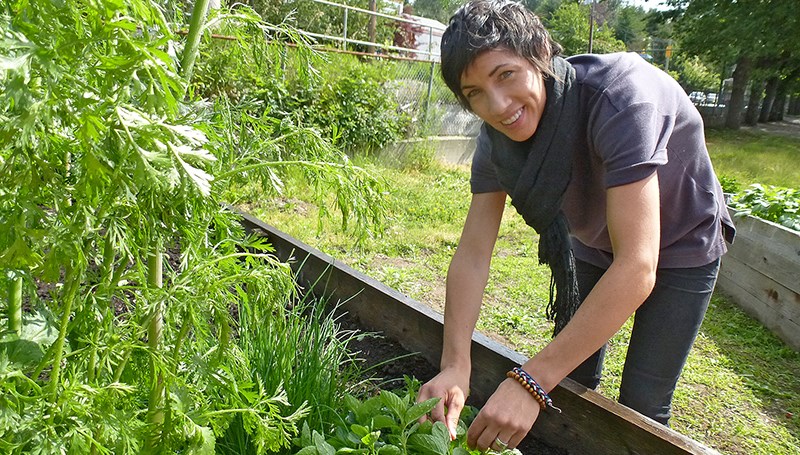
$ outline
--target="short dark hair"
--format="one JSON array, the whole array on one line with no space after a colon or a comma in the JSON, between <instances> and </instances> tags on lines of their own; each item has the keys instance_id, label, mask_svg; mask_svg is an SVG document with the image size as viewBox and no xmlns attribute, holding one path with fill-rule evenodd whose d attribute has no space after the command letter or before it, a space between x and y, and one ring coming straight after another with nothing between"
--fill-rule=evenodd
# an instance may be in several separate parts
<instances>
[{"instance_id":1,"label":"short dark hair","mask_svg":"<svg viewBox=\"0 0 800 455\"><path fill-rule=\"evenodd\" d=\"M561 46L553 40L536 15L519 3L508 0L474 0L460 7L450 19L449 24L442 37L441 48L441 71L444 81L465 109L471 110L469 103L461 90L461 76L474 59L483 52L495 49L506 49L527 60L544 75L552 75L551 61L552 57L560 54L562 50Z\"/></svg>"}]
</instances>

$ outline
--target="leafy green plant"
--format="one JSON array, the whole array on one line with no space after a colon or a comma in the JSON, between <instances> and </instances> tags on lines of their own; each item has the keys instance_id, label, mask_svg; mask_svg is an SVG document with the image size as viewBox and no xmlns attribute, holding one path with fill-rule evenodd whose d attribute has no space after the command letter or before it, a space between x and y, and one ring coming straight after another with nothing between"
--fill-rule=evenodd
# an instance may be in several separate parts
<instances>
[{"instance_id":1,"label":"leafy green plant","mask_svg":"<svg viewBox=\"0 0 800 455\"><path fill-rule=\"evenodd\" d=\"M216 105L185 101L187 82L181 75L176 50L181 45L156 4L143 0L125 2L104 0L80 3L6 2L0 19L0 265L9 298L3 315L11 329L0 334L0 450L4 453L210 453L235 418L241 420L258 453L285 448L307 410L303 405L290 408L284 389L268 388L251 372L249 356L235 343L235 310L245 294L250 304L266 309L282 304L295 288L288 265L277 263L268 244L245 235L236 215L223 204L228 189L242 174L266 177L276 187L286 169L310 169L315 185L344 180L350 196L357 197L360 186L375 189L380 184L347 162L346 156L312 133L305 136L286 125L259 123L257 146L221 153L226 132L241 126L213 113ZM327 155L306 154L295 160L283 143L299 149L297 139L315 137ZM265 142L271 144L272 160L256 163ZM347 213L378 213L360 206Z\"/></svg>"},{"instance_id":2,"label":"leafy green plant","mask_svg":"<svg viewBox=\"0 0 800 455\"><path fill-rule=\"evenodd\" d=\"M741 185L737 178L725 175L718 175L719 181L723 190L723 192L733 194L737 193L741 191Z\"/></svg>"},{"instance_id":3,"label":"leafy green plant","mask_svg":"<svg viewBox=\"0 0 800 455\"><path fill-rule=\"evenodd\" d=\"M466 407L462 413L457 429L457 438L451 442L449 432L443 422L432 423L429 419L420 424L418 420L430 412L440 399L436 398L416 403L415 398L420 382L406 376L406 388L396 393L383 389L378 395L361 400L349 395L345 399L345 416L329 438L305 425L299 437L295 439L294 445L299 448L295 455L332 455L338 453L348 453L370 455L477 455L482 452L475 450L469 450L466 444L466 429L477 413L474 407ZM501 452L489 451L491 453L507 455L520 454L518 450L514 449Z\"/></svg>"},{"instance_id":4,"label":"leafy green plant","mask_svg":"<svg viewBox=\"0 0 800 455\"><path fill-rule=\"evenodd\" d=\"M740 215L750 215L777 223L790 229L800 231L800 190L757 184L753 184L735 197L731 206L739 211Z\"/></svg>"},{"instance_id":5,"label":"leafy green plant","mask_svg":"<svg viewBox=\"0 0 800 455\"><path fill-rule=\"evenodd\" d=\"M348 348L349 341L357 336L366 336L341 329L335 316L327 306L325 299L311 298L308 294L298 301L290 300L283 306L263 307L251 302L243 295L239 314L240 324L238 344L248 359L253 380L260 380L268 391L282 388L286 392L291 413L304 408L308 411L304 424L321 431L334 423L334 409L341 407L345 393L357 385L361 372L358 360ZM219 444L225 447L224 453L252 453L245 435L237 436L241 429L232 425L228 434Z\"/></svg>"}]
</instances>

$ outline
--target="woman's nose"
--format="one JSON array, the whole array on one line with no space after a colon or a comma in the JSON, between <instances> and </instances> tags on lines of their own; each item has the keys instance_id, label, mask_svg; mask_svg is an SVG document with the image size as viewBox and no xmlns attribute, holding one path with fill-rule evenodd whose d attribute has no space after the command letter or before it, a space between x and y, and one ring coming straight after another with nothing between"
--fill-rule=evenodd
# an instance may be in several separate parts
<instances>
[{"instance_id":1,"label":"woman's nose","mask_svg":"<svg viewBox=\"0 0 800 455\"><path fill-rule=\"evenodd\" d=\"M490 114L494 116L498 116L504 114L507 110L510 103L509 99L503 92L498 90L489 93L489 110Z\"/></svg>"}]
</instances>

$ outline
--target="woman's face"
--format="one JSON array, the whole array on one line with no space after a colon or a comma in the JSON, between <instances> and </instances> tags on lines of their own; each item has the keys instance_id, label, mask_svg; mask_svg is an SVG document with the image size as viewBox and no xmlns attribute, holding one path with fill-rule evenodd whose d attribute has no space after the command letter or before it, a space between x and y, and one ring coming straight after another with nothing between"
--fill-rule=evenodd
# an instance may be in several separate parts
<instances>
[{"instance_id":1,"label":"woman's face","mask_svg":"<svg viewBox=\"0 0 800 455\"><path fill-rule=\"evenodd\" d=\"M473 112L490 125L513 140L520 142L529 139L536 131L544 109L546 98L544 79L538 70L527 60L506 49L495 49L479 54L461 75L461 89Z\"/></svg>"}]
</instances>

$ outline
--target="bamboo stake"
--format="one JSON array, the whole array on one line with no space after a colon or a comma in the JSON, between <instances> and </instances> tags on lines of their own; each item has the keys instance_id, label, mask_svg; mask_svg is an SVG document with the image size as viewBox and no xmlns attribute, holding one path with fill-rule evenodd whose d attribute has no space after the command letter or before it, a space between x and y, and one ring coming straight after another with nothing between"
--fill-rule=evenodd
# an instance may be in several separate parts
<instances>
[{"instance_id":1,"label":"bamboo stake","mask_svg":"<svg viewBox=\"0 0 800 455\"><path fill-rule=\"evenodd\" d=\"M147 453L156 453L163 429L164 415L163 409L164 399L164 380L163 375L154 356L151 356L151 387L148 408L148 421L153 426L146 442ZM148 332L148 346L152 354L160 352L161 341L163 333L163 308L160 300L154 307L152 316L147 328ZM155 289L163 288L163 256L160 248L156 247L148 259L148 287Z\"/></svg>"}]
</instances>

